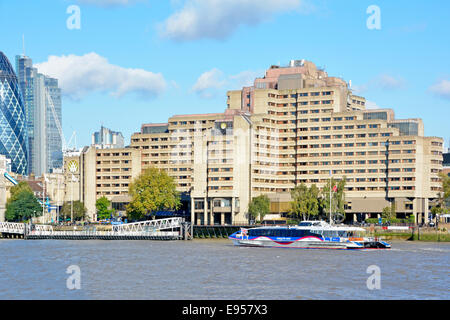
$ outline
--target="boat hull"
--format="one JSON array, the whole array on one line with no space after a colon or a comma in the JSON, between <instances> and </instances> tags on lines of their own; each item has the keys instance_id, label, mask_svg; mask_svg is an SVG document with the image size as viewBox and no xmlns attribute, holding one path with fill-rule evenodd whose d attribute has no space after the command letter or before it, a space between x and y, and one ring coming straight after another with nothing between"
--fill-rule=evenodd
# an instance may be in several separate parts
<instances>
[{"instance_id":1,"label":"boat hull","mask_svg":"<svg viewBox=\"0 0 450 320\"><path fill-rule=\"evenodd\" d=\"M361 242L356 242L348 241L344 242L330 241L326 241L318 238L312 239L281 239L265 237L259 237L255 239L242 238L234 237L230 237L234 245L238 246L253 247L269 247L288 248L311 249L339 249L344 250L351 249L355 250L374 249L389 249L390 245L381 241Z\"/></svg>"}]
</instances>

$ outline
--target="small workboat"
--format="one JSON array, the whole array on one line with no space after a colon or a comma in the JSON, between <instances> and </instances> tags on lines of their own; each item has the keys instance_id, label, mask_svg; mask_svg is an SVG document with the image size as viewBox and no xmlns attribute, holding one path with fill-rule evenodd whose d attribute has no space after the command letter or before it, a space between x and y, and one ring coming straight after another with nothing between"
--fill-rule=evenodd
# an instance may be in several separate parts
<instances>
[{"instance_id":1,"label":"small workboat","mask_svg":"<svg viewBox=\"0 0 450 320\"><path fill-rule=\"evenodd\" d=\"M247 229L243 228L229 236L235 245L240 246L267 247L301 248L308 249L387 249L392 248L390 244L377 238L369 237L364 237L365 229L356 227L341 225L331 225L324 221L303 221L296 226L272 226L251 228Z\"/></svg>"}]
</instances>

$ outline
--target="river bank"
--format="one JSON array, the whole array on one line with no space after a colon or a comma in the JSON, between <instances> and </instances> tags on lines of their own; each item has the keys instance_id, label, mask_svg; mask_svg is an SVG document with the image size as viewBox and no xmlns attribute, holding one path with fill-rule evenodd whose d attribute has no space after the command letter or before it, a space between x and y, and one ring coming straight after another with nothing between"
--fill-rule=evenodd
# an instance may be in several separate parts
<instances>
[{"instance_id":1,"label":"river bank","mask_svg":"<svg viewBox=\"0 0 450 320\"><path fill-rule=\"evenodd\" d=\"M383 229L378 227L374 229L372 227L367 230L368 232L367 234L371 236L384 238L382 239L387 240L398 240L413 241L436 242L450 242L450 233L446 230L431 228L421 228L415 227L408 229L404 231L393 230L389 230Z\"/></svg>"}]
</instances>

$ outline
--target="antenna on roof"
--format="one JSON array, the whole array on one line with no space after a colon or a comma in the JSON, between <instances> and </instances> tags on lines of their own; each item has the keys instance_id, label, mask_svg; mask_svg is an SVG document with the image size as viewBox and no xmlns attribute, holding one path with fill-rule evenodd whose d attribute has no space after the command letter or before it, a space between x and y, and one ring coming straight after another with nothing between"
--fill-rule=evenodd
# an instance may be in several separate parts
<instances>
[{"instance_id":1,"label":"antenna on roof","mask_svg":"<svg viewBox=\"0 0 450 320\"><path fill-rule=\"evenodd\" d=\"M22 35L23 49L23 55L25 58L25 45L24 34Z\"/></svg>"}]
</instances>

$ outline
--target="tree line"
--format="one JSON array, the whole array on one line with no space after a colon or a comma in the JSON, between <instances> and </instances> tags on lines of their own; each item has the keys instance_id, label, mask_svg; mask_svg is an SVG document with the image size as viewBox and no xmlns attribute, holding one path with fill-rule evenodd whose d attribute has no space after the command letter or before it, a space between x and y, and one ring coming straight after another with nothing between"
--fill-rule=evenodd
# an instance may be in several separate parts
<instances>
[{"instance_id":1,"label":"tree line","mask_svg":"<svg viewBox=\"0 0 450 320\"><path fill-rule=\"evenodd\" d=\"M329 218L330 208L333 218L339 217L341 221L345 215L345 196L344 191L346 180L344 176L344 179L336 179L332 178L330 182L326 184L321 190L314 184L309 187L303 183L295 187L291 192L292 201L290 203L289 217L299 220L308 220L322 218ZM248 210L249 216L254 220L263 220L265 215L270 212L270 201L267 195L262 195L253 198L249 205ZM330 189L331 191L331 203L330 200Z\"/></svg>"}]
</instances>

